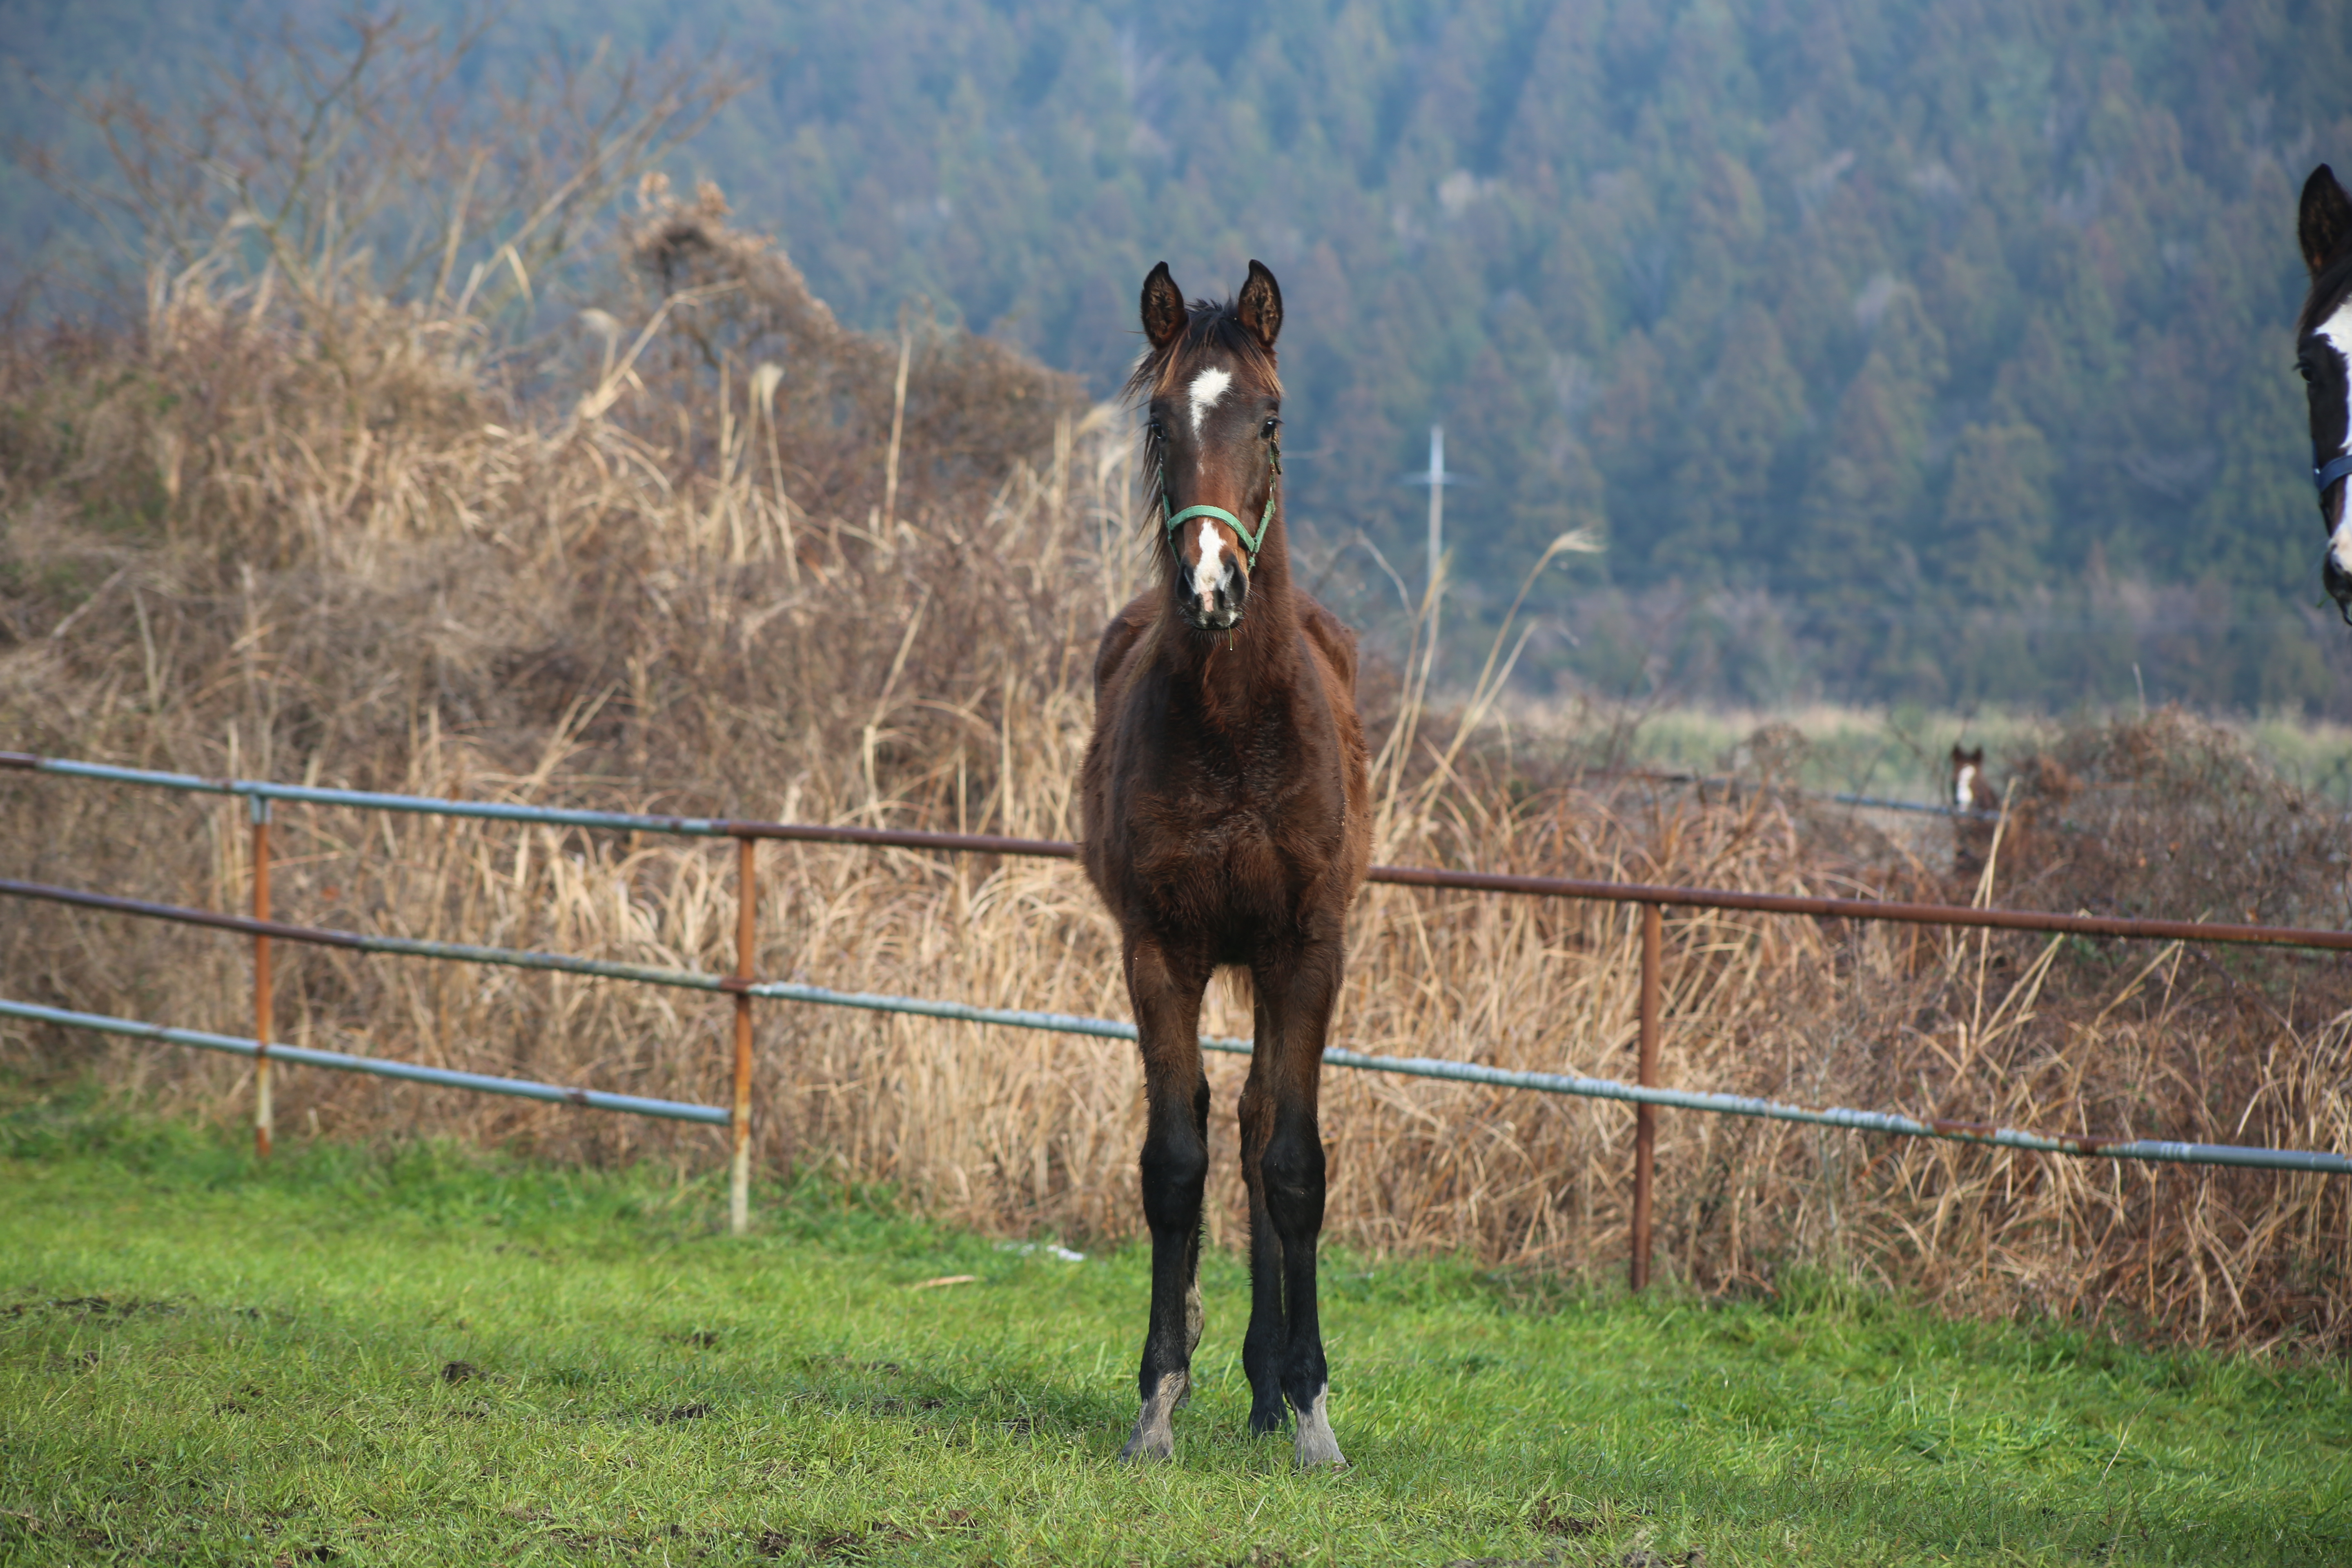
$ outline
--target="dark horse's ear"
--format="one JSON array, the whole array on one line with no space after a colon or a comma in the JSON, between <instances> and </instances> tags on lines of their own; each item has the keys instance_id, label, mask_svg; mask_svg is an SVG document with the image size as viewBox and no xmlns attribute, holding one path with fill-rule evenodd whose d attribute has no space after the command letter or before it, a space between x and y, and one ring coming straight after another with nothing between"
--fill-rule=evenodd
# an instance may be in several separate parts
<instances>
[{"instance_id":1,"label":"dark horse's ear","mask_svg":"<svg viewBox=\"0 0 2352 1568\"><path fill-rule=\"evenodd\" d=\"M2315 169L2304 187L2300 205L2298 233L2301 248L2310 272L2315 276L2352 245L2352 202L2327 164L2324 163Z\"/></svg>"},{"instance_id":2,"label":"dark horse's ear","mask_svg":"<svg viewBox=\"0 0 2352 1568\"><path fill-rule=\"evenodd\" d=\"M1158 263L1143 282L1140 304L1141 325L1153 349L1163 349L1185 329L1189 319L1181 292L1174 283L1166 261Z\"/></svg>"},{"instance_id":3,"label":"dark horse's ear","mask_svg":"<svg viewBox=\"0 0 2352 1568\"><path fill-rule=\"evenodd\" d=\"M1240 292L1235 308L1236 318L1265 349L1272 351L1283 323L1283 304L1279 287L1272 273L1260 262L1253 258L1249 263L1249 276Z\"/></svg>"}]
</instances>

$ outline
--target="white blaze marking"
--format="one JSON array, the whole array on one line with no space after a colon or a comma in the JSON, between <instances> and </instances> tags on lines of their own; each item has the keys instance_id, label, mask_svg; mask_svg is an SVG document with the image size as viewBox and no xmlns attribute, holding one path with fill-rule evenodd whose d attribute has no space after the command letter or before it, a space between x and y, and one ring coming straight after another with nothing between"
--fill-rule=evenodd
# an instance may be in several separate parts
<instances>
[{"instance_id":1,"label":"white blaze marking","mask_svg":"<svg viewBox=\"0 0 2352 1568\"><path fill-rule=\"evenodd\" d=\"M1196 441L1201 437L1204 420L1229 387L1232 378L1228 370L1213 367L1201 371L1193 379L1189 389L1190 402L1190 417L1192 434Z\"/></svg>"},{"instance_id":2,"label":"white blaze marking","mask_svg":"<svg viewBox=\"0 0 2352 1568\"><path fill-rule=\"evenodd\" d=\"M2352 370L2352 298L2348 298L2315 332L2344 360L2348 372ZM2347 428L2337 446L2338 455L2352 445L2352 399L2347 399Z\"/></svg>"},{"instance_id":3,"label":"white blaze marking","mask_svg":"<svg viewBox=\"0 0 2352 1568\"><path fill-rule=\"evenodd\" d=\"M1961 809L1972 809L1974 803L1973 787L1977 768L1974 763L1961 765L1957 774L1954 788L1955 806Z\"/></svg>"},{"instance_id":4,"label":"white blaze marking","mask_svg":"<svg viewBox=\"0 0 2352 1568\"><path fill-rule=\"evenodd\" d=\"M2347 428L2336 447L2336 452L2322 458L2323 463L2352 447L2352 299L2347 299L2315 332L2339 357L2347 370ZM2352 575L2352 504L2341 504L2331 537L2330 552L2339 570Z\"/></svg>"},{"instance_id":5,"label":"white blaze marking","mask_svg":"<svg viewBox=\"0 0 2352 1568\"><path fill-rule=\"evenodd\" d=\"M1204 517L1201 521L1200 542L1200 558L1193 570L1195 597L1205 606L1213 605L1213 597L1223 575L1221 562L1223 543L1213 521Z\"/></svg>"}]
</instances>

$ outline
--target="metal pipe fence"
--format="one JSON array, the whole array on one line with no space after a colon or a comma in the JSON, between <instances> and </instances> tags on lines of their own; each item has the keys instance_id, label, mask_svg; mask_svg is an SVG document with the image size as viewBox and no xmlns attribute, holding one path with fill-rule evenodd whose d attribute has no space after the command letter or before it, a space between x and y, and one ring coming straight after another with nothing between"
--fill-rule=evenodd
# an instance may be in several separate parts
<instances>
[{"instance_id":1,"label":"metal pipe fence","mask_svg":"<svg viewBox=\"0 0 2352 1568\"><path fill-rule=\"evenodd\" d=\"M267 1155L270 1132L267 1071L272 1059L729 1127L730 1135L730 1225L739 1233L748 1227L752 1000L780 1000L1133 1040L1136 1026L1113 1020L754 979L757 841L848 843L943 852L1075 858L1074 844L994 836L595 811L353 791L164 773L0 751L0 767L250 799L253 817L254 914L245 917L23 881L0 880L0 894L236 931L254 940L256 1037L251 1040L4 1000L0 1015L251 1056L257 1064L256 1148ZM529 951L299 926L269 918L268 804L277 800L583 828L736 839L739 895L735 972L724 975ZM269 944L278 940L363 952L544 970L725 994L735 997L731 1103L725 1109L547 1085L272 1044ZM1754 1097L1668 1089L1656 1084L1664 906L2142 940L2194 941L2352 952L2352 932L1647 885L1423 868L1374 867L1371 880L1395 885L1601 900L1642 906L1639 1083L1428 1058L1376 1057L1333 1047L1323 1055L1329 1066L1628 1102L1637 1107L1632 1280L1638 1289L1648 1280L1656 1106L2074 1155L2341 1174L2352 1173L2352 1157L2324 1152L2045 1134L1981 1123L1838 1108L1811 1109ZM1247 1055L1248 1041L1203 1037L1203 1049Z\"/></svg>"},{"instance_id":2,"label":"metal pipe fence","mask_svg":"<svg viewBox=\"0 0 2352 1568\"><path fill-rule=\"evenodd\" d=\"M1633 782L1696 787L1702 794L1711 786L1731 793L1745 791L1883 811L1939 816L1955 819L1995 822L2002 814L1997 809L1984 809L1848 792L1814 791L1760 785L1728 776L1702 774L1689 772L1646 769L1612 768L1592 770L1583 776L1628 780Z\"/></svg>"},{"instance_id":3,"label":"metal pipe fence","mask_svg":"<svg viewBox=\"0 0 2352 1568\"><path fill-rule=\"evenodd\" d=\"M571 1105L726 1126L730 1113L720 1108L551 1084L280 1044L268 1053L293 1063L428 1084ZM261 1059L261 1041L242 1037L76 1011L0 998L0 1016L202 1048Z\"/></svg>"},{"instance_id":4,"label":"metal pipe fence","mask_svg":"<svg viewBox=\"0 0 2352 1568\"><path fill-rule=\"evenodd\" d=\"M521 950L382 936L251 919L22 881L0 879L0 896L49 901L342 949L562 972L735 995L740 1007L757 997L1135 1041L1137 1026L1113 1019L772 982ZM1836 1108L1815 1110L1765 1099L1431 1058L1382 1057L1331 1047L1323 1058L1328 1065L1488 1086L1620 1100L1647 1110L1659 1106L2077 1155L2221 1164L2330 1173L2352 1173L2352 1156L2242 1146L2042 1134L1979 1123ZM471 1087L515 1081L311 1050L297 1058L291 1047L276 1047L277 1055L328 1066L370 1064L353 1068ZM0 1000L0 1013L164 1039L192 1031L157 1031L156 1026ZM1654 1077L1660 1016L1660 966L1645 929L1641 1017L1644 1081ZM730 1112L713 1107L681 1107L650 1113L729 1125ZM1202 1037L1203 1049L1247 1057L1252 1043L1234 1037ZM531 1097L590 1104L583 1092L533 1084ZM1637 1153L1635 1216L1647 1221L1649 1180ZM207 1043L253 1055L254 1042L206 1035ZM674 1103L609 1096L635 1107ZM1644 928L1660 919L1654 905L1644 909Z\"/></svg>"}]
</instances>

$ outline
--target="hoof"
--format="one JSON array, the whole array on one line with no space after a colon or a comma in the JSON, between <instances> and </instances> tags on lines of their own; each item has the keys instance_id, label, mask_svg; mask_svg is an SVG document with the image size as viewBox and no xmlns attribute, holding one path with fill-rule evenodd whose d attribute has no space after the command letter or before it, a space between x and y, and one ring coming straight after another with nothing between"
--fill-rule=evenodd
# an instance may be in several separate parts
<instances>
[{"instance_id":1,"label":"hoof","mask_svg":"<svg viewBox=\"0 0 2352 1568\"><path fill-rule=\"evenodd\" d=\"M1122 1463L1139 1464L1171 1460L1173 1449L1172 1434L1164 1426L1156 1432L1147 1431L1139 1421L1138 1426L1118 1457Z\"/></svg>"},{"instance_id":2,"label":"hoof","mask_svg":"<svg viewBox=\"0 0 2352 1568\"><path fill-rule=\"evenodd\" d=\"M1189 1376L1181 1373L1164 1373L1151 1395L1144 1401L1131 1435L1119 1455L1121 1462L1139 1463L1168 1460L1173 1453L1172 1414L1189 1394Z\"/></svg>"},{"instance_id":3,"label":"hoof","mask_svg":"<svg viewBox=\"0 0 2352 1568\"><path fill-rule=\"evenodd\" d=\"M1316 1436L1302 1434L1294 1441L1294 1457L1296 1467L1303 1470L1327 1468L1339 1469L1349 1468L1349 1464L1330 1434L1327 1432Z\"/></svg>"},{"instance_id":4,"label":"hoof","mask_svg":"<svg viewBox=\"0 0 2352 1568\"><path fill-rule=\"evenodd\" d=\"M1294 1440L1294 1461L1301 1470L1325 1467L1345 1468L1348 1462L1337 1443L1328 1423L1327 1412L1327 1390L1318 1390L1311 1404L1300 1414Z\"/></svg>"}]
</instances>

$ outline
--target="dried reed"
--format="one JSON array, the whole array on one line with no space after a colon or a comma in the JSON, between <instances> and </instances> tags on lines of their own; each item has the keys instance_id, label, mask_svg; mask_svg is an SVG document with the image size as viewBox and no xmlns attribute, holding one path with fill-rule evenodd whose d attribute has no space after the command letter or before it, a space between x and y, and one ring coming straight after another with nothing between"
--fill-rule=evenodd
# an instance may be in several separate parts
<instances>
[{"instance_id":1,"label":"dried reed","mask_svg":"<svg viewBox=\"0 0 2352 1568\"><path fill-rule=\"evenodd\" d=\"M609 297L538 402L511 401L467 363L455 317L349 293L330 356L295 312L196 270L158 286L141 332L41 343L0 364L0 728L7 745L154 765L453 795L1072 837L1096 630L1141 570L1125 422L987 342L931 326L885 343L843 331L775 249L730 228L715 191L684 202L651 183L625 235L636 289ZM1664 1075L1676 1084L2066 1129L2352 1150L2352 995L2340 963L1673 911ZM2352 1338L2344 1184L2251 1173L2142 1169L1670 1113L1661 1120L1662 1260L1705 1289L1763 1289L1797 1265L1900 1280L1969 1311L2036 1310L2208 1341L2342 1347ZM761 1158L824 1163L982 1226L1109 1237L1133 1229L1140 1079L1121 1044L772 1004L759 1015ZM1368 683L1382 755L1381 859L1780 890L1935 890L1926 856L1763 790L1727 805L1577 777L1560 758L1507 752L1478 726L1508 668L1493 660L1482 691L1440 713L1421 676ZM285 918L719 970L730 967L734 890L726 847L292 807L279 812L277 904ZM2343 893L2315 810L2187 717L2063 736L2036 767L1993 890L2171 912L2309 916ZM1327 1077L1335 1235L1372 1250L1454 1249L1548 1270L1619 1268L1630 1196L1629 1113L1618 1106L1335 1071ZM764 849L761 973L1000 1005L1122 1015L1114 932L1072 866L802 846ZM1376 887L1359 904L1338 1037L1356 1048L1627 1077L1635 1023L1630 910ZM287 949L277 1017L295 1042L719 1103L728 1059L726 1004L617 984ZM235 908L251 878L235 806L40 779L2 784L10 874ZM240 1032L250 1012L244 953L217 936L59 910L0 916L0 983L9 994ZM278 1089L280 1127L348 1137L443 1132L591 1160L719 1157L708 1131L299 1072ZM236 1064L11 1027L1 1039L19 1065L92 1067L110 1082L212 1116L238 1114L247 1080ZM1218 1240L1242 1225L1230 1116L1240 1068L1215 1058ZM1205 1026L1245 1034L1247 1005L1220 986Z\"/></svg>"}]
</instances>

